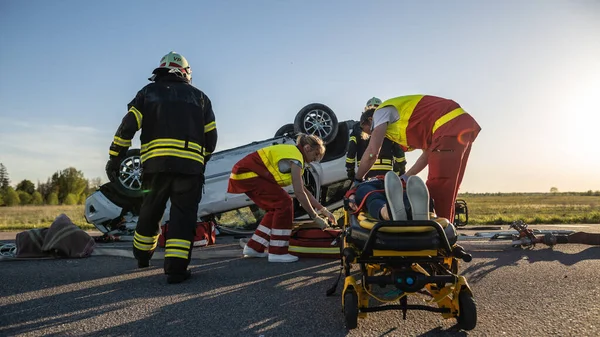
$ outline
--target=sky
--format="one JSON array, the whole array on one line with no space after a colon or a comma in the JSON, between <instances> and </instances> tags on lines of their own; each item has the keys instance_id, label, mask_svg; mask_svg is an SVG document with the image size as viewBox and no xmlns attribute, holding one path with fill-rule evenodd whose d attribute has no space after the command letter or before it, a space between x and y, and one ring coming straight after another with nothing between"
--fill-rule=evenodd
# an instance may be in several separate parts
<instances>
[{"instance_id":1,"label":"sky","mask_svg":"<svg viewBox=\"0 0 600 337\"><path fill-rule=\"evenodd\" d=\"M0 162L6 166L13 185L23 179L44 181L55 172L73 165L88 177L107 180L104 169L113 136L131 101L166 52L175 51L186 57L193 69L193 84L207 94L213 103L219 135L218 151L271 137L281 125L292 122L296 113L308 103L319 102L333 108L339 120L358 119L366 100L374 95L384 99L413 94L429 94L456 100L483 128L473 147L460 192L548 192L552 186L562 191L600 190L600 1L586 0L473 1L337 0L204 0L190 1L118 0L88 1L60 0L1 0L0 11ZM408 167L418 158L419 150L407 154ZM133 143L139 147L139 132Z\"/></svg>"}]
</instances>

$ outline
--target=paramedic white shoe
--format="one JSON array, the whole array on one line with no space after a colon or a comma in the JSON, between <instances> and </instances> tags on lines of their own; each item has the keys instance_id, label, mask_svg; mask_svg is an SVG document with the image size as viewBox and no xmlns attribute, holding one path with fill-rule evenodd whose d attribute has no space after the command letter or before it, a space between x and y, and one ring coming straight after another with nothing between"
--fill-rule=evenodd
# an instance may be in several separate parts
<instances>
[{"instance_id":1,"label":"paramedic white shoe","mask_svg":"<svg viewBox=\"0 0 600 337\"><path fill-rule=\"evenodd\" d=\"M268 261L271 262L284 262L282 263L294 262L298 261L299 257L289 254L280 255L274 254L268 254Z\"/></svg>"},{"instance_id":2,"label":"paramedic white shoe","mask_svg":"<svg viewBox=\"0 0 600 337\"><path fill-rule=\"evenodd\" d=\"M427 187L425 183L420 177L416 176L410 176L406 184L407 194L411 206L412 220L430 220L430 216L429 211L430 206L429 204L430 196Z\"/></svg>"},{"instance_id":3,"label":"paramedic white shoe","mask_svg":"<svg viewBox=\"0 0 600 337\"><path fill-rule=\"evenodd\" d=\"M388 171L385 176L384 181L384 186L386 198L388 202L392 220L397 221L407 221L407 215L404 203L404 191L402 183L399 177L392 171Z\"/></svg>"},{"instance_id":4,"label":"paramedic white shoe","mask_svg":"<svg viewBox=\"0 0 600 337\"><path fill-rule=\"evenodd\" d=\"M256 257L258 258L267 257L268 253L264 252L258 252L246 245L243 250L243 256L246 257Z\"/></svg>"}]
</instances>

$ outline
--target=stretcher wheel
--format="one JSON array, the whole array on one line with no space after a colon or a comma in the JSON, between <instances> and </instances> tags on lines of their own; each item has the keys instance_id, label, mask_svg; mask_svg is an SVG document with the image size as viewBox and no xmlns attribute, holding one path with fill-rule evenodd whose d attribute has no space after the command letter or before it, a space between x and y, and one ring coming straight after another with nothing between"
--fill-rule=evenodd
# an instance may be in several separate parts
<instances>
[{"instance_id":1,"label":"stretcher wheel","mask_svg":"<svg viewBox=\"0 0 600 337\"><path fill-rule=\"evenodd\" d=\"M464 330L468 331L474 329L476 325L477 321L477 317L476 304L473 295L467 289L463 288L459 294L459 307L460 313L457 319L458 327Z\"/></svg>"},{"instance_id":2,"label":"stretcher wheel","mask_svg":"<svg viewBox=\"0 0 600 337\"><path fill-rule=\"evenodd\" d=\"M348 289L344 295L344 313L347 329L354 329L357 327L358 313L358 297L355 291Z\"/></svg>"}]
</instances>

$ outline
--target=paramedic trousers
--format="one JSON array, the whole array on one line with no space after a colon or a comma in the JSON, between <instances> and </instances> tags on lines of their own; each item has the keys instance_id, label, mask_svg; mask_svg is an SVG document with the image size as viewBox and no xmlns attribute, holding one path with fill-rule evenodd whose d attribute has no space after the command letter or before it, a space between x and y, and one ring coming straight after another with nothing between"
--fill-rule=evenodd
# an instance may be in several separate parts
<instances>
[{"instance_id":1,"label":"paramedic trousers","mask_svg":"<svg viewBox=\"0 0 600 337\"><path fill-rule=\"evenodd\" d=\"M293 203L292 199L284 189L277 184L262 178L252 178L255 182L256 188L244 192L258 207L267 211L247 245L258 252L264 252L265 248L269 247L269 254L283 255L288 254L289 243L293 222Z\"/></svg>"},{"instance_id":2,"label":"paramedic trousers","mask_svg":"<svg viewBox=\"0 0 600 337\"><path fill-rule=\"evenodd\" d=\"M186 271L190 261L197 220L198 205L201 200L204 179L203 175L191 175L168 173L143 174L142 189L145 193L134 237L133 246L134 257L141 261L146 261L151 258L157 245L160 223L164 213L167 202L170 198L171 205L170 210L169 229L166 236L164 270L166 274L182 274Z\"/></svg>"},{"instance_id":3,"label":"paramedic trousers","mask_svg":"<svg viewBox=\"0 0 600 337\"><path fill-rule=\"evenodd\" d=\"M427 183L430 194L435 203L435 210L438 217L442 217L447 219L452 223L454 219L455 205L456 197L464 175L472 144L477 135L477 132L467 132L457 136L442 136L434 139L428 158L428 165L429 169Z\"/></svg>"}]
</instances>

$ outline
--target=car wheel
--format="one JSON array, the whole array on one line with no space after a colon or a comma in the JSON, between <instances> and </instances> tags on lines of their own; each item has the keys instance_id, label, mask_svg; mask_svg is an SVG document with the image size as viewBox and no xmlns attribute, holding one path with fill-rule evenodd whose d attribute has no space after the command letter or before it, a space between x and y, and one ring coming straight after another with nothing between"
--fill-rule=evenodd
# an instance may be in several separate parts
<instances>
[{"instance_id":1,"label":"car wheel","mask_svg":"<svg viewBox=\"0 0 600 337\"><path fill-rule=\"evenodd\" d=\"M116 178L110 179L113 182L118 193L128 197L139 197L142 193L142 166L140 153L140 149L129 149L120 164L118 174Z\"/></svg>"},{"instance_id":2,"label":"car wheel","mask_svg":"<svg viewBox=\"0 0 600 337\"><path fill-rule=\"evenodd\" d=\"M286 134L292 137L294 136L295 132L294 128L294 124L290 123L291 124L286 124L279 128L275 134L275 137L280 137L286 135Z\"/></svg>"},{"instance_id":3,"label":"car wheel","mask_svg":"<svg viewBox=\"0 0 600 337\"><path fill-rule=\"evenodd\" d=\"M294 130L298 133L313 134L321 138L325 144L327 144L335 139L338 131L338 122L337 117L334 112L330 108L323 104L317 103L312 103L301 109L297 114L294 121Z\"/></svg>"}]
</instances>

